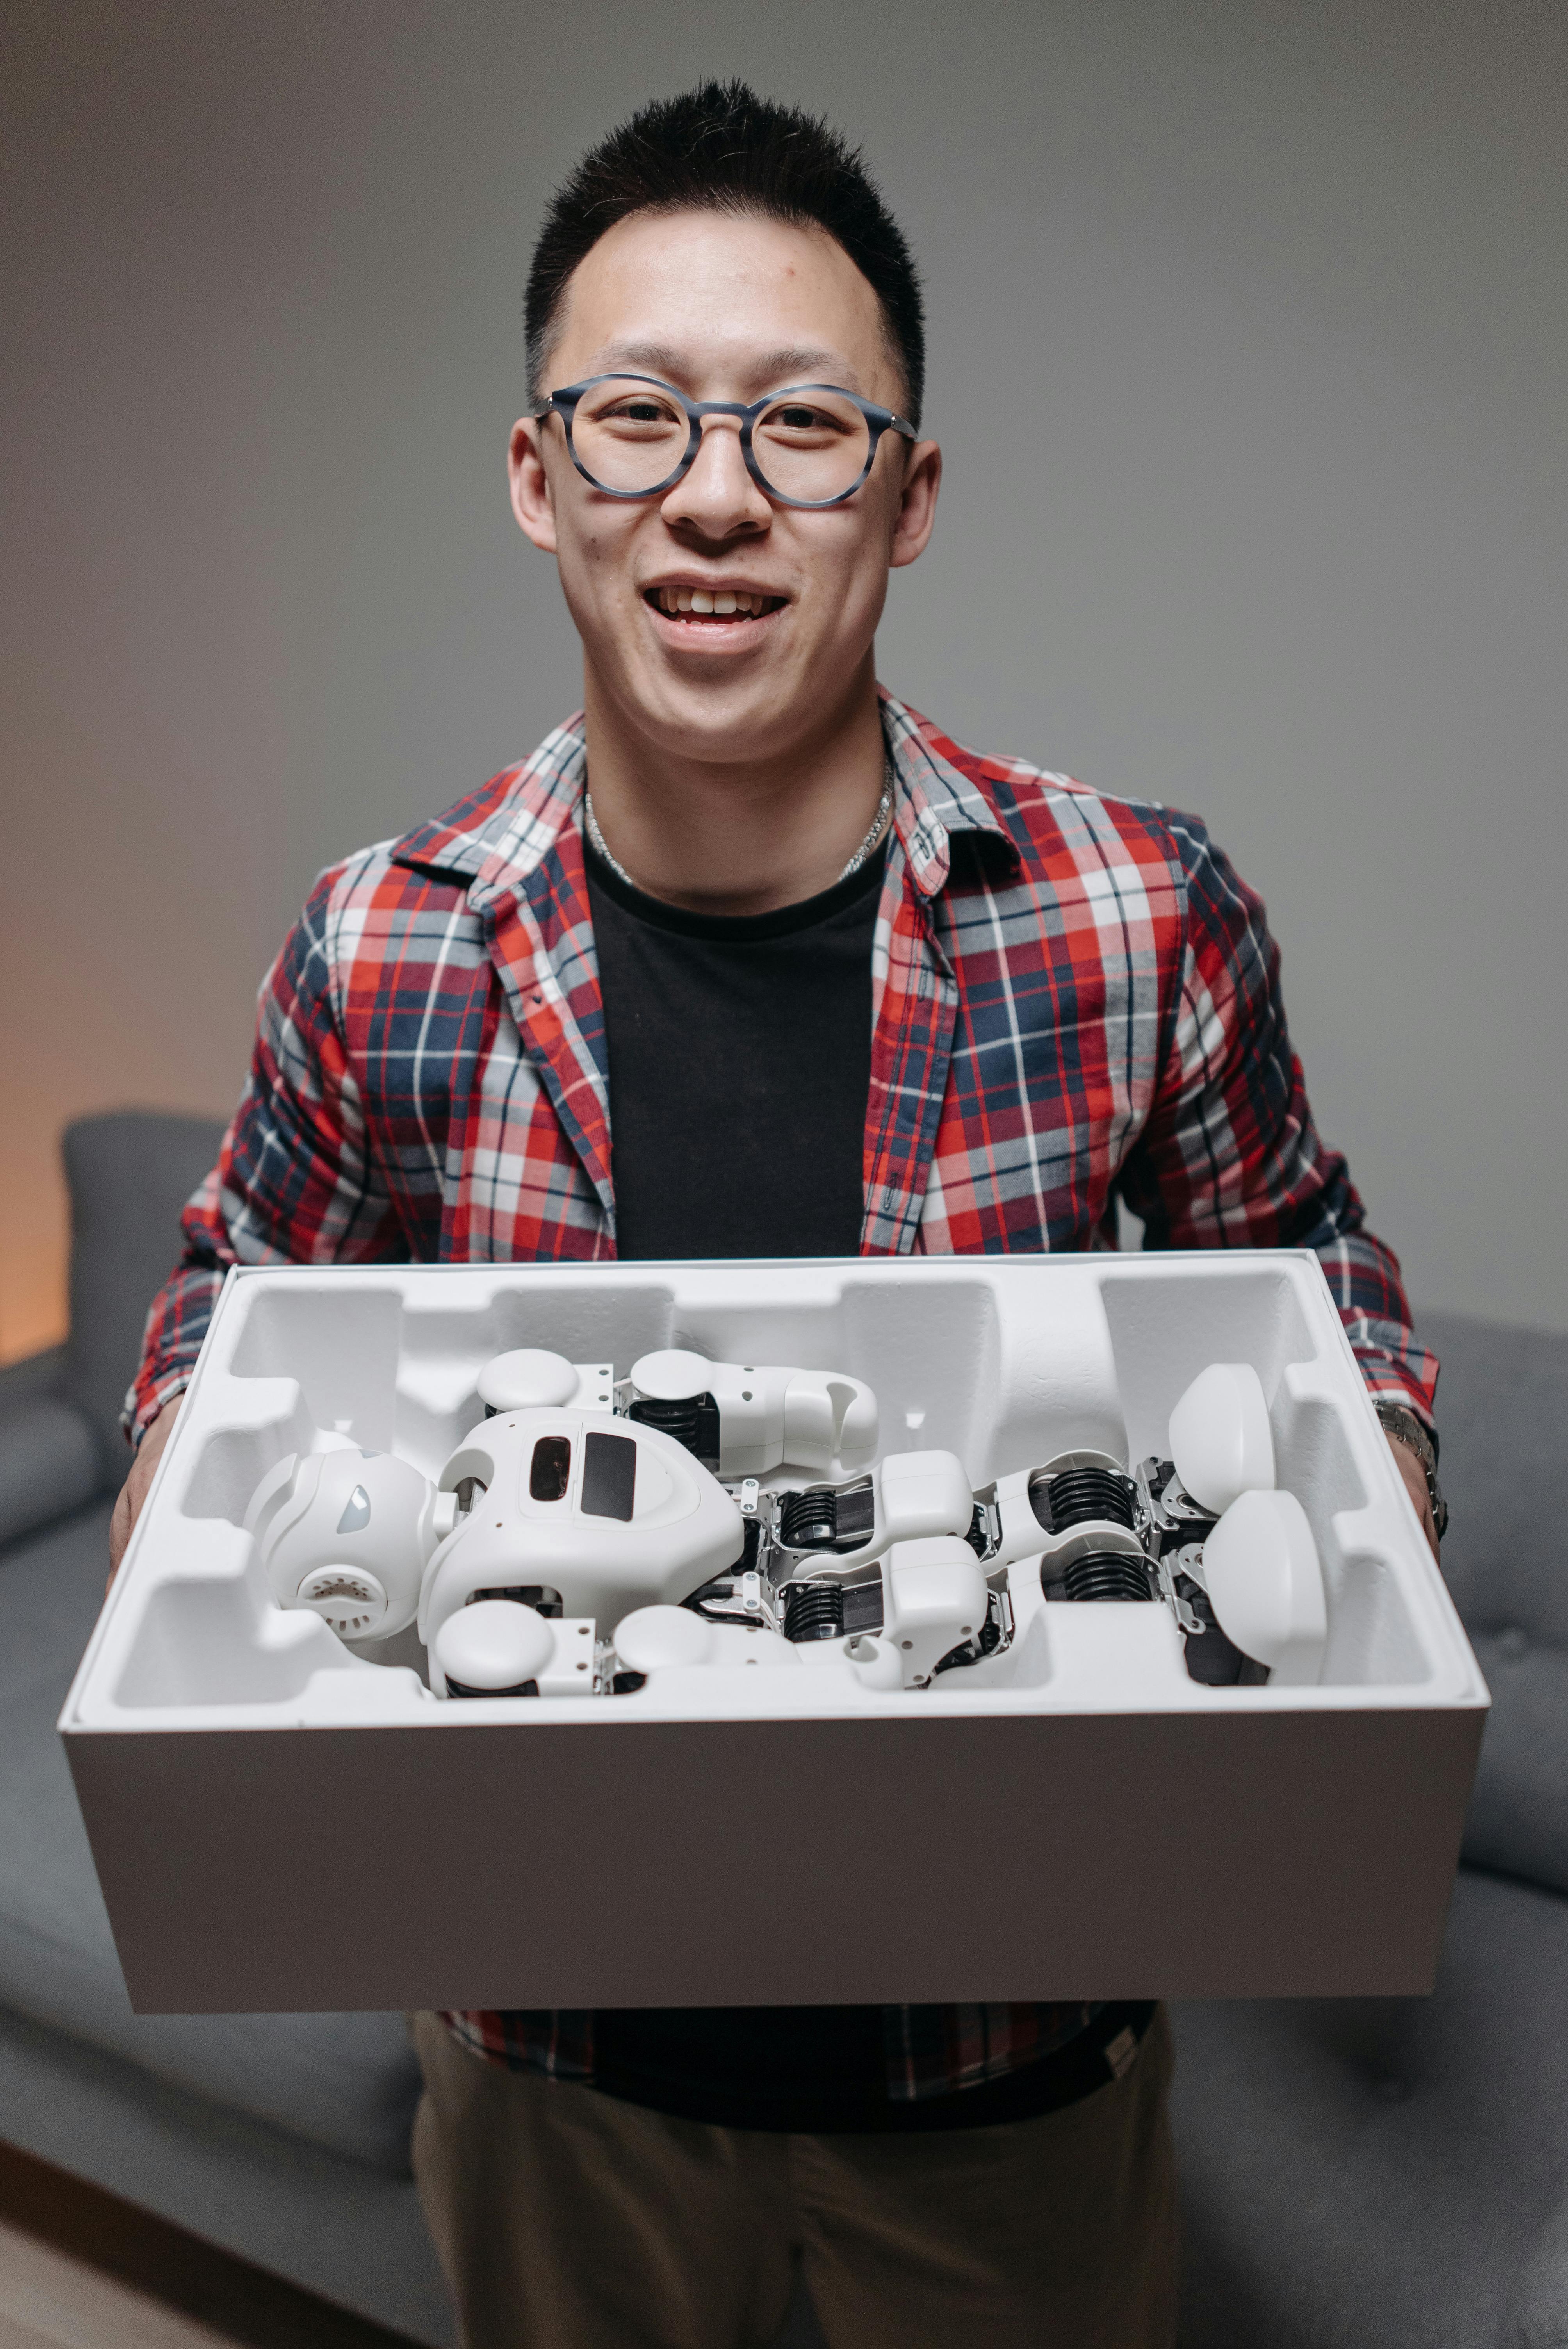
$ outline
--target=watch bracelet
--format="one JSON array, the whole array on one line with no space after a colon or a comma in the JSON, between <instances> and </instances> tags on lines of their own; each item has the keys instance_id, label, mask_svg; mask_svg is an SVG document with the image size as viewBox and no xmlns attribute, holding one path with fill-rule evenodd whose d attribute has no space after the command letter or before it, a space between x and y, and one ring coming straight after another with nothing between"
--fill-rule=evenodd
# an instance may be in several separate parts
<instances>
[{"instance_id":1,"label":"watch bracelet","mask_svg":"<svg viewBox=\"0 0 1568 2349\"><path fill-rule=\"evenodd\" d=\"M1449 1509L1438 1479L1438 1445L1436 1437L1407 1404L1387 1397L1372 1397L1373 1407L1387 1438L1401 1443L1415 1455L1422 1468L1436 1531L1439 1541L1447 1529Z\"/></svg>"}]
</instances>

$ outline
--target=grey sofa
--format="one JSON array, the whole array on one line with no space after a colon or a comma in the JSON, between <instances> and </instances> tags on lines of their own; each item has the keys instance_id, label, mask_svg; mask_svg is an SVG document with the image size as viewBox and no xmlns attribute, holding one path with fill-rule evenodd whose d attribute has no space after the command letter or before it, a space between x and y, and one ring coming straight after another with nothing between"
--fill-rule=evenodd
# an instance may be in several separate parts
<instances>
[{"instance_id":1,"label":"grey sofa","mask_svg":"<svg viewBox=\"0 0 1568 2349\"><path fill-rule=\"evenodd\" d=\"M1445 1357L1444 1467L1455 1514L1445 1565L1496 1696L1437 1996L1433 2000L1190 2005L1179 2009L1178 2124L1188 2240L1183 2349L1564 2349L1568 2343L1568 1542L1554 1485L1568 1419L1568 1342L1431 1317L1427 1325ZM398 2016L137 2018L130 2014L53 1721L102 1597L108 1511L126 1461L116 1417L148 1301L174 1257L178 1206L212 1162L216 1126L127 1112L73 1127L64 1145L73 1203L72 1330L67 1347L0 1373L0 2135L435 2349L454 2340L453 2320L407 2175L407 2133L418 2083ZM819 2339L803 2302L785 2336L798 2349Z\"/></svg>"},{"instance_id":2,"label":"grey sofa","mask_svg":"<svg viewBox=\"0 0 1568 2349\"><path fill-rule=\"evenodd\" d=\"M1175 2103L1188 2240L1183 2349L1325 2349L1339 2344L1393 2349L1560 2349L1568 2343L1568 1526L1563 1480L1568 1444L1568 1340L1431 1314L1421 1324L1444 1362L1439 1395L1443 1479L1452 1509L1443 1568L1493 1695L1435 1996L1430 1999L1183 2005L1176 2010L1181 2064Z\"/></svg>"},{"instance_id":3,"label":"grey sofa","mask_svg":"<svg viewBox=\"0 0 1568 2349\"><path fill-rule=\"evenodd\" d=\"M221 1129L207 1122L128 1112L78 1123L64 1141L73 1216L70 1341L57 1352L0 1371L0 2136L435 2349L456 2341L449 2302L417 2205L407 2150L418 2081L400 2015L137 2018L130 2012L54 1720L104 1595L109 1511L128 1459L118 1414L150 1299L175 1260L179 1206L212 1164Z\"/></svg>"}]
</instances>

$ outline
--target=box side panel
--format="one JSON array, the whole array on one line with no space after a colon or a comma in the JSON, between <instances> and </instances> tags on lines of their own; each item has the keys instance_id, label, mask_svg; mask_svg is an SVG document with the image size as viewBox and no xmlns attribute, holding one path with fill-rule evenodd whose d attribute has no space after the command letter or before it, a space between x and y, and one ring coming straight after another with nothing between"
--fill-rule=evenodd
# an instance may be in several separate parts
<instances>
[{"instance_id":1,"label":"box side panel","mask_svg":"<svg viewBox=\"0 0 1568 2349\"><path fill-rule=\"evenodd\" d=\"M1251 1361L1272 1403L1290 1362L1318 1360L1325 1347L1313 1328L1315 1291L1324 1287L1321 1269L1313 1259L1308 1278L1289 1251L1271 1257L1242 1252L1192 1270L1192 1251L1160 1255L1153 1278L1143 1261L1108 1259L1101 1276L1123 1411L1134 1457L1167 1454L1169 1416L1189 1383L1215 1361Z\"/></svg>"},{"instance_id":2,"label":"box side panel","mask_svg":"<svg viewBox=\"0 0 1568 2349\"><path fill-rule=\"evenodd\" d=\"M69 1756L133 2004L141 2013L413 2007L988 2001L1095 1997L1424 1993L1431 1985L1483 1715L1477 1710L1357 1713L1011 1717L987 1721L646 1723L380 1729L70 1736Z\"/></svg>"}]
</instances>

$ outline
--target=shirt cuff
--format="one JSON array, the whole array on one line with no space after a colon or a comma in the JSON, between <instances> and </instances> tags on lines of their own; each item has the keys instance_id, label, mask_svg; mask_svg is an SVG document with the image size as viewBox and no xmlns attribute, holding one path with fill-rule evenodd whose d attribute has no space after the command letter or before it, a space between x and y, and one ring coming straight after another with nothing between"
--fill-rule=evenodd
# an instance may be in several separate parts
<instances>
[{"instance_id":1,"label":"shirt cuff","mask_svg":"<svg viewBox=\"0 0 1568 2349\"><path fill-rule=\"evenodd\" d=\"M154 1420L168 1404L182 1394L190 1381L191 1371L182 1369L170 1371L144 1387L133 1387L128 1394L120 1416L121 1428L134 1454Z\"/></svg>"},{"instance_id":2,"label":"shirt cuff","mask_svg":"<svg viewBox=\"0 0 1568 2349\"><path fill-rule=\"evenodd\" d=\"M1418 1385L1402 1380L1391 1371L1381 1367L1365 1372L1368 1391L1374 1399L1397 1402L1417 1418L1431 1440L1435 1454L1439 1451L1440 1442L1430 1403Z\"/></svg>"}]
</instances>

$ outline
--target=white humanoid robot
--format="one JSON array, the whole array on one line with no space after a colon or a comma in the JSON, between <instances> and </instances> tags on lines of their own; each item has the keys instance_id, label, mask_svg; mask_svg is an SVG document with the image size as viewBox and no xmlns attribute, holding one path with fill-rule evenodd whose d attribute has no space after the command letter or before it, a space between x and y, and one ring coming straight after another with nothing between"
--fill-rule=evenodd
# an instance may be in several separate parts
<instances>
[{"instance_id":1,"label":"white humanoid robot","mask_svg":"<svg viewBox=\"0 0 1568 2349\"><path fill-rule=\"evenodd\" d=\"M685 1350L645 1354L621 1384L555 1353L521 1349L487 1363L477 1382L483 1413L432 1482L398 1458L338 1443L281 1461L257 1488L245 1519L278 1606L315 1610L346 1640L381 1640L417 1624L438 1697L626 1695L669 1671L808 1666L846 1673L867 1690L920 1690L1006 1651L1013 1635L1009 1573L1035 1559L1047 1600L1166 1603L1177 1618L1194 1679L1315 1681L1327 1633L1323 1576L1302 1506L1278 1486L1266 1399L1251 1366L1214 1364L1190 1386L1170 1418L1170 1457L1130 1468L1108 1454L1073 1451L975 1491L955 1454L934 1450L876 1456L879 1411L865 1384L832 1371L716 1362Z\"/></svg>"}]
</instances>

